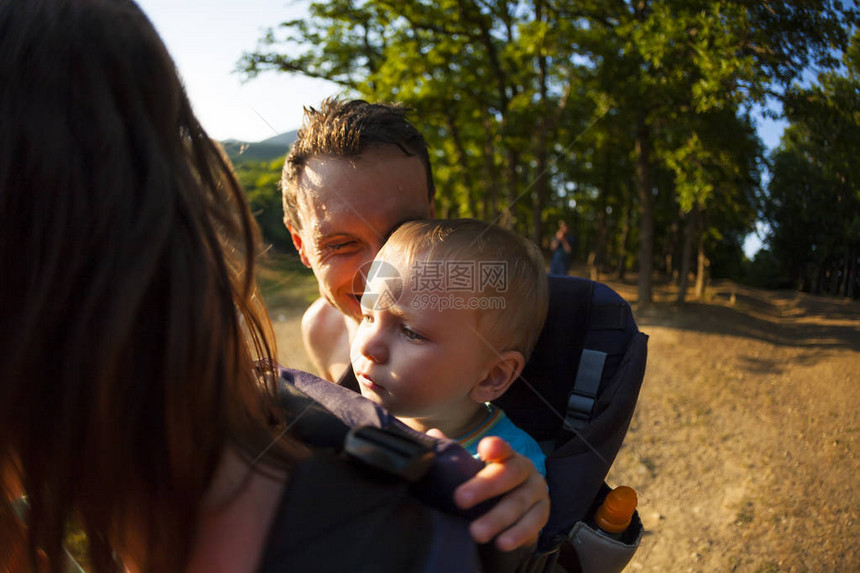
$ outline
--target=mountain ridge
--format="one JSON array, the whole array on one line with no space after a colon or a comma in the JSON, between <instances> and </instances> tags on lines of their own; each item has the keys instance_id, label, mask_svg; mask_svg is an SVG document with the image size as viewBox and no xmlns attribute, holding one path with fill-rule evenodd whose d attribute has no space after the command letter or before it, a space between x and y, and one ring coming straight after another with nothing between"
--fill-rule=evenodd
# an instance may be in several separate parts
<instances>
[{"instance_id":1,"label":"mountain ridge","mask_svg":"<svg viewBox=\"0 0 860 573\"><path fill-rule=\"evenodd\" d=\"M297 130L291 130L257 142L249 142L233 139L224 140L220 142L231 161L235 164L250 161L271 161L285 155L297 136Z\"/></svg>"}]
</instances>

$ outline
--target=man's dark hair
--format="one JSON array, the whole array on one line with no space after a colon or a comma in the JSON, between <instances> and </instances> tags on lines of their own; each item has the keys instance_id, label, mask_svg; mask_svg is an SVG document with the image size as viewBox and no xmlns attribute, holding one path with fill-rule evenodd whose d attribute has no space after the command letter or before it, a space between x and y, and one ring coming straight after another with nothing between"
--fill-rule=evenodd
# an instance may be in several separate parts
<instances>
[{"instance_id":1,"label":"man's dark hair","mask_svg":"<svg viewBox=\"0 0 860 573\"><path fill-rule=\"evenodd\" d=\"M315 156L346 157L356 157L376 146L393 145L398 147L408 156L416 156L425 168L429 201L433 199L435 193L429 156L425 139L406 117L410 109L398 104L369 103L363 100L344 100L330 98L323 101L318 110L312 107L305 108L304 122L286 158L281 179L285 224L296 229L302 228L298 216L297 196L299 179L308 161Z\"/></svg>"}]
</instances>

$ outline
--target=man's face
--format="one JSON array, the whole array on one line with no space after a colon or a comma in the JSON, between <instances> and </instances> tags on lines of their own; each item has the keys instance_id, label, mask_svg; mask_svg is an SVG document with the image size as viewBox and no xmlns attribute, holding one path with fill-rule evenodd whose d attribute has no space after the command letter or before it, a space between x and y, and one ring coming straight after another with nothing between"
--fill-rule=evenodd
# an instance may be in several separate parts
<instances>
[{"instance_id":1,"label":"man's face","mask_svg":"<svg viewBox=\"0 0 860 573\"><path fill-rule=\"evenodd\" d=\"M435 211L429 200L425 169L418 158L407 156L395 146L385 146L368 151L359 157L345 158L318 156L309 160L300 178L297 202L301 230L290 229L291 236L304 264L312 269L318 281L321 296L341 312L357 320L361 317L360 300L364 285L359 269L374 258L392 229L405 220L431 218Z\"/></svg>"}]
</instances>

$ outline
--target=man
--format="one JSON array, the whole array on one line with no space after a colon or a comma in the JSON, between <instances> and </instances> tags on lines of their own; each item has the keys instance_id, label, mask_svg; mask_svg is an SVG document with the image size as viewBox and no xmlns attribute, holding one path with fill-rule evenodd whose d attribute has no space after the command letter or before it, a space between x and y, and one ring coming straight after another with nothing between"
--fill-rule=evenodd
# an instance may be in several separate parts
<instances>
[{"instance_id":1,"label":"man","mask_svg":"<svg viewBox=\"0 0 860 573\"><path fill-rule=\"evenodd\" d=\"M305 122L286 160L281 181L286 225L303 263L312 269L319 283L321 297L308 308L301 323L305 345L320 374L333 382L351 370L349 348L361 316L360 300L364 287L362 267L371 262L393 229L403 221L434 217L432 173L425 140L406 118L402 107L355 101L326 100L318 110L306 109ZM482 543L495 538L498 549L509 550L534 542L550 511L545 483L529 460L514 453L505 441L488 437L478 448L486 467L474 478L455 491L455 503L465 508L504 493L504 497L486 514L472 522L470 530L474 539Z\"/></svg>"}]
</instances>

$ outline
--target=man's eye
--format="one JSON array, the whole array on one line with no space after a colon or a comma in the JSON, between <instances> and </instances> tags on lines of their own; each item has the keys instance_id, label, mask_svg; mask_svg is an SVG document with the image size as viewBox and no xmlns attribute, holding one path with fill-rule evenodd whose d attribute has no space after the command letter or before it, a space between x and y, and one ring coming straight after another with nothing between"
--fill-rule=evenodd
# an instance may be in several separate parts
<instances>
[{"instance_id":1,"label":"man's eye","mask_svg":"<svg viewBox=\"0 0 860 573\"><path fill-rule=\"evenodd\" d=\"M325 246L330 251L336 252L339 251L344 250L354 245L356 241L346 241L344 242L336 243Z\"/></svg>"}]
</instances>

